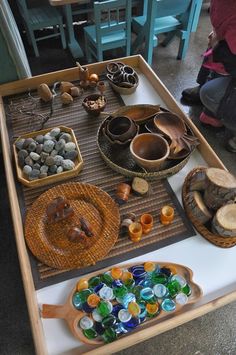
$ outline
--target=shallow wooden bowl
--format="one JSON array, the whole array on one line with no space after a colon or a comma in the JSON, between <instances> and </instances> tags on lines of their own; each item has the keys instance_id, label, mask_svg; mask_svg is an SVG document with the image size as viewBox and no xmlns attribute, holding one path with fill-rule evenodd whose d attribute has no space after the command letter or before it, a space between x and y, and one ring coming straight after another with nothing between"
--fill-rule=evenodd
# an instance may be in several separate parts
<instances>
[{"instance_id":1,"label":"shallow wooden bowl","mask_svg":"<svg viewBox=\"0 0 236 355\"><path fill-rule=\"evenodd\" d=\"M109 82L114 91L122 95L127 95L131 94L135 92L139 84L139 79L137 74L135 73L136 80L136 84L135 84L131 87L125 87L119 86L116 84L108 77Z\"/></svg>"}]
</instances>

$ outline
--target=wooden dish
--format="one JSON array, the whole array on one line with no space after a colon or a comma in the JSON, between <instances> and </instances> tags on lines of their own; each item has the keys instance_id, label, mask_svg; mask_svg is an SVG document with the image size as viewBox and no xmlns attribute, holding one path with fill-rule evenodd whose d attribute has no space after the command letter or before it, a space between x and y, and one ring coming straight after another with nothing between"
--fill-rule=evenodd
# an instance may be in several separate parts
<instances>
[{"instance_id":1,"label":"wooden dish","mask_svg":"<svg viewBox=\"0 0 236 355\"><path fill-rule=\"evenodd\" d=\"M206 239L211 242L211 243L223 248L228 248L232 247L236 245L236 237L223 237L217 234L212 233L204 224L200 223L198 219L192 214L192 211L187 201L188 201L187 197L190 190L190 183L195 174L204 170L206 168L204 167L198 167L190 171L190 173L186 176L182 189L182 199L185 210L185 211L191 222L199 233Z\"/></svg>"},{"instance_id":2,"label":"wooden dish","mask_svg":"<svg viewBox=\"0 0 236 355\"><path fill-rule=\"evenodd\" d=\"M107 193L95 186L89 184L75 183L69 183L56 186L48 190L38 197L27 212L25 224L25 238L28 246L32 253L42 262L52 267L60 269L70 269L77 268L94 264L108 253L115 243L118 237L120 219L118 206ZM46 214L46 207L53 199L60 196L68 200L74 211L74 216L69 219L54 223L49 223ZM85 217L91 226L93 233L92 237L82 238L76 242L73 242L68 239L68 232L71 227L80 225L80 217Z\"/></svg>"},{"instance_id":3,"label":"wooden dish","mask_svg":"<svg viewBox=\"0 0 236 355\"><path fill-rule=\"evenodd\" d=\"M75 166L73 170L67 171L63 171L62 173L56 174L43 178L30 181L26 179L21 168L19 167L17 153L17 149L15 143L19 140L23 138L34 138L38 135L44 135L52 130L54 128L49 128L42 130L29 133L23 135L18 138L13 145L13 153L16 166L17 177L20 182L24 185L28 187L37 187L58 182L63 180L77 176L82 169L83 165L83 160L80 152L78 143L73 130L71 128L64 126L58 126L61 130L65 132L70 134L72 138L72 142L75 142L76 148L78 155L74 162Z\"/></svg>"},{"instance_id":4,"label":"wooden dish","mask_svg":"<svg viewBox=\"0 0 236 355\"><path fill-rule=\"evenodd\" d=\"M116 85L109 77L108 75L107 77L109 82L114 91L122 95L129 95L135 92L139 84L139 79L137 73L134 74L136 78L136 83L131 87L124 87Z\"/></svg>"},{"instance_id":5,"label":"wooden dish","mask_svg":"<svg viewBox=\"0 0 236 355\"><path fill-rule=\"evenodd\" d=\"M72 297L77 288L74 288L67 299L66 303L62 305L56 305L44 304L42 305L41 316L43 318L57 318L64 319L67 323L73 335L81 341L87 344L98 345L104 344L102 340L90 339L86 338L79 327L78 328L78 323L82 317L87 314L75 308L72 303ZM202 291L200 287L192 281L193 275L192 270L185 266L178 264L171 263L167 262L154 262L157 266L157 263L161 267L168 267L176 270L176 273L184 277L188 284L190 285L192 292L188 299L187 305L182 306L178 304L176 306L176 310L171 314L173 315L178 312L178 314L187 307L187 306L196 302L200 299L202 295ZM159 322L162 318L164 320L170 316L170 313L162 311L159 315L140 324L134 331L137 331L147 325ZM87 280L88 279L94 276L108 271L108 269L104 269L85 276ZM119 266L119 268L127 269L132 266L137 265L137 263Z\"/></svg>"}]
</instances>

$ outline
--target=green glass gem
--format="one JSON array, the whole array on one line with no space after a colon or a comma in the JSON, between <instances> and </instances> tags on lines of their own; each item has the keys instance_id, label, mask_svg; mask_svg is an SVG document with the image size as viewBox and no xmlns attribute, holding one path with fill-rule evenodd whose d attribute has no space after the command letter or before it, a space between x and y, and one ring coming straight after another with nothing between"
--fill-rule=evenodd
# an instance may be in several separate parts
<instances>
[{"instance_id":1,"label":"green glass gem","mask_svg":"<svg viewBox=\"0 0 236 355\"><path fill-rule=\"evenodd\" d=\"M174 280L172 281L167 284L167 288L169 292L169 293L172 298L176 296L181 289L181 287L178 281Z\"/></svg>"},{"instance_id":2,"label":"green glass gem","mask_svg":"<svg viewBox=\"0 0 236 355\"><path fill-rule=\"evenodd\" d=\"M141 300L141 298L140 293L143 288L141 285L137 285L133 287L132 292L135 296L136 298L136 300Z\"/></svg>"},{"instance_id":3,"label":"green glass gem","mask_svg":"<svg viewBox=\"0 0 236 355\"><path fill-rule=\"evenodd\" d=\"M84 334L86 338L91 339L93 339L97 337L98 335L96 331L92 328L88 329L83 330L83 334Z\"/></svg>"},{"instance_id":4,"label":"green glass gem","mask_svg":"<svg viewBox=\"0 0 236 355\"><path fill-rule=\"evenodd\" d=\"M124 285L120 286L122 287L115 287L113 290L113 294L114 292L115 297L121 298L125 296L128 292L128 290L126 286Z\"/></svg>"},{"instance_id":5,"label":"green glass gem","mask_svg":"<svg viewBox=\"0 0 236 355\"><path fill-rule=\"evenodd\" d=\"M98 285L101 281L101 280L100 276L95 276L88 280L89 288L91 288L89 287L93 288Z\"/></svg>"},{"instance_id":6,"label":"green glass gem","mask_svg":"<svg viewBox=\"0 0 236 355\"><path fill-rule=\"evenodd\" d=\"M101 282L105 283L106 285L110 287L112 285L113 279L110 275L105 273L105 275L104 273L101 277Z\"/></svg>"},{"instance_id":7,"label":"green glass gem","mask_svg":"<svg viewBox=\"0 0 236 355\"><path fill-rule=\"evenodd\" d=\"M77 309L81 309L82 305L82 300L81 302L80 294L79 292L75 292L73 295L72 300L73 306Z\"/></svg>"},{"instance_id":8,"label":"green glass gem","mask_svg":"<svg viewBox=\"0 0 236 355\"><path fill-rule=\"evenodd\" d=\"M117 335L114 329L112 328L107 328L103 334L102 333L103 340L104 338L105 343L109 343L114 341L115 339L116 341Z\"/></svg>"},{"instance_id":9,"label":"green glass gem","mask_svg":"<svg viewBox=\"0 0 236 355\"><path fill-rule=\"evenodd\" d=\"M82 303L86 302L89 295L93 293L92 292L90 289L85 289L78 292L79 295L78 295Z\"/></svg>"},{"instance_id":10,"label":"green glass gem","mask_svg":"<svg viewBox=\"0 0 236 355\"><path fill-rule=\"evenodd\" d=\"M124 283L128 290L131 290L135 285L135 280L133 279L129 279L124 282Z\"/></svg>"},{"instance_id":11,"label":"green glass gem","mask_svg":"<svg viewBox=\"0 0 236 355\"><path fill-rule=\"evenodd\" d=\"M166 284L168 280L168 279L167 275L160 273L154 273L156 272L152 273L151 278L151 279L154 285L155 284Z\"/></svg>"},{"instance_id":12,"label":"green glass gem","mask_svg":"<svg viewBox=\"0 0 236 355\"><path fill-rule=\"evenodd\" d=\"M108 316L111 312L112 311L112 307L110 307L111 303L108 301L100 301L97 307L97 310L100 315L104 317Z\"/></svg>"},{"instance_id":13,"label":"green glass gem","mask_svg":"<svg viewBox=\"0 0 236 355\"><path fill-rule=\"evenodd\" d=\"M105 328L109 328L113 326L114 324L115 326L116 321L116 317L113 315L111 314L109 315L104 318L103 319L101 323L104 329Z\"/></svg>"},{"instance_id":14,"label":"green glass gem","mask_svg":"<svg viewBox=\"0 0 236 355\"><path fill-rule=\"evenodd\" d=\"M191 290L190 286L187 284L181 289L182 292L188 296L190 296L192 291Z\"/></svg>"}]
</instances>

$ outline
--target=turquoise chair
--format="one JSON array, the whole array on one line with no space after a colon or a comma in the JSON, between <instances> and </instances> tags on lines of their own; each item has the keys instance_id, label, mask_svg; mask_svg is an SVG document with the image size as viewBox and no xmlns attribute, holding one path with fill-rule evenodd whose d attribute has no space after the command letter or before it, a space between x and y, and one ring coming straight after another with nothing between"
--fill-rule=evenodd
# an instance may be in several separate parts
<instances>
[{"instance_id":1,"label":"turquoise chair","mask_svg":"<svg viewBox=\"0 0 236 355\"><path fill-rule=\"evenodd\" d=\"M185 56L187 51L194 18L197 7L197 2L200 0L144 0L144 7L143 11L144 15L133 18L132 25L133 31L138 35L133 45L132 50L134 53L145 41L144 57L151 66L152 61L153 47L158 46L158 35L164 33L166 36L162 44L165 47L174 37L176 35L180 37L180 42L177 59L183 59Z\"/></svg>"},{"instance_id":2,"label":"turquoise chair","mask_svg":"<svg viewBox=\"0 0 236 355\"><path fill-rule=\"evenodd\" d=\"M130 56L131 38L131 0L109 0L100 2L96 1L94 3L94 18L95 24L93 25L84 27L85 41L85 51L88 63L92 61L92 56L96 58L99 62L103 60L103 52L107 50L123 47L126 49L126 56Z\"/></svg>"},{"instance_id":3,"label":"turquoise chair","mask_svg":"<svg viewBox=\"0 0 236 355\"><path fill-rule=\"evenodd\" d=\"M28 42L33 46L34 52L36 57L39 57L39 53L37 45L38 41L53 37L61 36L62 45L64 50L66 47L66 43L64 30L63 25L62 15L54 8L50 5L44 5L36 7L28 8L26 0L17 0L18 7L23 20L26 31ZM36 30L40 30L47 27L51 27L51 25L54 29L54 33L52 34L36 38L34 31ZM59 27L59 32L57 31Z\"/></svg>"}]
</instances>

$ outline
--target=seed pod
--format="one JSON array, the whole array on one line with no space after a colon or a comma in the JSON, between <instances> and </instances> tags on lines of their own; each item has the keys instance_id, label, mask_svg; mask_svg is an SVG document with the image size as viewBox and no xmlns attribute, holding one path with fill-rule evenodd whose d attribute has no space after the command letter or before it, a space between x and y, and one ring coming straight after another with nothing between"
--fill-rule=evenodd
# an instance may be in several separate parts
<instances>
[{"instance_id":1,"label":"seed pod","mask_svg":"<svg viewBox=\"0 0 236 355\"><path fill-rule=\"evenodd\" d=\"M66 82L62 81L60 85L60 89L61 93L68 92L66 93L70 93L71 88L75 86L70 82Z\"/></svg>"},{"instance_id":2,"label":"seed pod","mask_svg":"<svg viewBox=\"0 0 236 355\"><path fill-rule=\"evenodd\" d=\"M38 88L38 94L40 97L44 102L48 102L52 100L53 96L53 95L49 88L47 84L43 83L44 84L40 84Z\"/></svg>"},{"instance_id":3,"label":"seed pod","mask_svg":"<svg viewBox=\"0 0 236 355\"><path fill-rule=\"evenodd\" d=\"M61 100L63 104L67 105L73 102L73 98L69 93L65 92L61 95Z\"/></svg>"}]
</instances>

